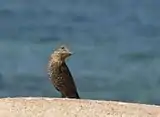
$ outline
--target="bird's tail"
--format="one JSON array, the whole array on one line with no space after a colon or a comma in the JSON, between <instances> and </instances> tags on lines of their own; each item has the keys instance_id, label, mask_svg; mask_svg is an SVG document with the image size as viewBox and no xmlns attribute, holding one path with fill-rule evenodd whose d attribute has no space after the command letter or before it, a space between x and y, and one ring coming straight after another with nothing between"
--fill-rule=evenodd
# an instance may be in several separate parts
<instances>
[{"instance_id":1,"label":"bird's tail","mask_svg":"<svg viewBox=\"0 0 160 117\"><path fill-rule=\"evenodd\" d=\"M74 95L68 97L71 98L80 99L80 97L78 93L77 91Z\"/></svg>"},{"instance_id":2,"label":"bird's tail","mask_svg":"<svg viewBox=\"0 0 160 117\"><path fill-rule=\"evenodd\" d=\"M79 99L80 99L80 97L78 93L76 91L76 97L74 98Z\"/></svg>"},{"instance_id":3,"label":"bird's tail","mask_svg":"<svg viewBox=\"0 0 160 117\"><path fill-rule=\"evenodd\" d=\"M67 96L62 94L61 97L64 98L71 98L80 99L80 97L77 91L75 94L69 95Z\"/></svg>"}]
</instances>

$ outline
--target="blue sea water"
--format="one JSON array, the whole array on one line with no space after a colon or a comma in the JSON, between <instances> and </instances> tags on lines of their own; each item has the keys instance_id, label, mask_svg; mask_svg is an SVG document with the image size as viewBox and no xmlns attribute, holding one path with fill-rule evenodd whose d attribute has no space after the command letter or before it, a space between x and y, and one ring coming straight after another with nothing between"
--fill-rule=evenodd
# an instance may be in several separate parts
<instances>
[{"instance_id":1,"label":"blue sea water","mask_svg":"<svg viewBox=\"0 0 160 117\"><path fill-rule=\"evenodd\" d=\"M67 63L73 75L81 98L89 99L110 100L116 100L130 102L135 102L151 104L160 104L160 23L160 13L159 0L79 0L1 0L0 3L0 71L0 97L31 96L60 97L60 95L49 81L47 73L47 64L49 56L52 53L53 49L62 44L66 44L75 54L68 59Z\"/></svg>"}]
</instances>

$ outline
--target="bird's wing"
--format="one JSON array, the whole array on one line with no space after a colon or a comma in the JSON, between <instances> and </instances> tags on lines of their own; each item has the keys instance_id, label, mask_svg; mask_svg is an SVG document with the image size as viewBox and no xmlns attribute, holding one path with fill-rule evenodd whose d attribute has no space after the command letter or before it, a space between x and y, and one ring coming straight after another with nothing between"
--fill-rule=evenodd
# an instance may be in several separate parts
<instances>
[{"instance_id":1,"label":"bird's wing","mask_svg":"<svg viewBox=\"0 0 160 117\"><path fill-rule=\"evenodd\" d=\"M67 87L69 87L71 91L72 90L75 90L76 92L76 88L75 83L70 71L69 70L69 69L66 64L67 63L63 63L62 67L63 66L62 68L61 66L61 72L65 74L63 74L64 76L63 77L65 78Z\"/></svg>"}]
</instances>

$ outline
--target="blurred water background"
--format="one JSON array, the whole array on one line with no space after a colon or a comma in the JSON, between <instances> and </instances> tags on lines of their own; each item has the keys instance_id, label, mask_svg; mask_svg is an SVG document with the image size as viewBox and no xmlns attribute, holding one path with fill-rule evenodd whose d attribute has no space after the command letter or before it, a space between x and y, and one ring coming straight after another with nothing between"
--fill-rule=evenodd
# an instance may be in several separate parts
<instances>
[{"instance_id":1,"label":"blurred water background","mask_svg":"<svg viewBox=\"0 0 160 117\"><path fill-rule=\"evenodd\" d=\"M0 3L0 97L31 96L60 97L59 93L53 87L48 78L46 70L48 58L54 48L63 43L67 44L71 50L75 53L67 62L77 85L81 98L89 99L110 100L116 100L130 102L135 102L151 104L160 104L160 23L160 1L158 0L78 0L1 0Z\"/></svg>"}]
</instances>

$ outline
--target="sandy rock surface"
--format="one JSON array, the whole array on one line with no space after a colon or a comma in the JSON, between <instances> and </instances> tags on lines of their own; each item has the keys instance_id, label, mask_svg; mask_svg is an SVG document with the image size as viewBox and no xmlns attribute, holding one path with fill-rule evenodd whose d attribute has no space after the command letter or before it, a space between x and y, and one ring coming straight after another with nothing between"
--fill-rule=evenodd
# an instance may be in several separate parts
<instances>
[{"instance_id":1,"label":"sandy rock surface","mask_svg":"<svg viewBox=\"0 0 160 117\"><path fill-rule=\"evenodd\" d=\"M17 98L1 98L0 101L0 117L160 117L160 106L150 105L138 104L126 103L109 101L105 101L87 100L66 99L54 98L32 98L34 97L28 98L19 97Z\"/></svg>"}]
</instances>

